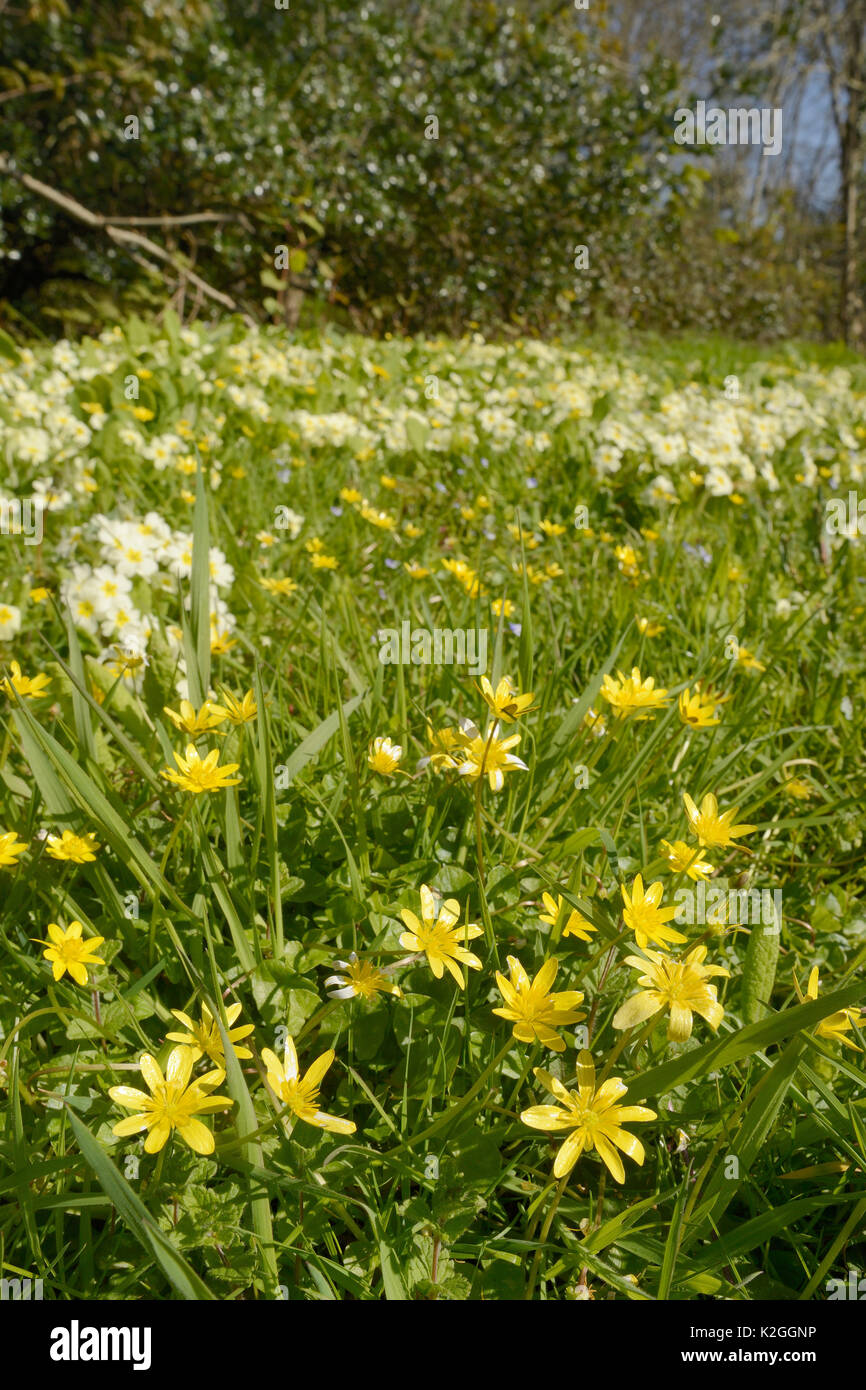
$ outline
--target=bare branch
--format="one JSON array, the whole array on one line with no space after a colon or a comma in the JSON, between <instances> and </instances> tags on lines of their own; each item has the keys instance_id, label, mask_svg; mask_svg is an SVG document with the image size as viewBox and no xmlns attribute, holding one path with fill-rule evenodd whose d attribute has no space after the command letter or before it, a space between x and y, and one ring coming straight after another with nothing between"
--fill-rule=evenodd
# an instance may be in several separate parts
<instances>
[{"instance_id":1,"label":"bare branch","mask_svg":"<svg viewBox=\"0 0 866 1390\"><path fill-rule=\"evenodd\" d=\"M114 242L125 247L131 246L138 247L157 260L170 265L205 295L235 312L239 308L232 298L209 284L184 264L183 260L140 233L115 224L115 220L93 213L77 201L17 168L10 166L6 158L0 154L0 173L13 178L33 193L51 202L71 217L87 226L103 232ZM213 214L199 214L197 220L213 220ZM192 220L188 218L169 219L169 224ZM165 219L154 219L159 224L163 224ZM117 219L129 222L137 219Z\"/></svg>"}]
</instances>

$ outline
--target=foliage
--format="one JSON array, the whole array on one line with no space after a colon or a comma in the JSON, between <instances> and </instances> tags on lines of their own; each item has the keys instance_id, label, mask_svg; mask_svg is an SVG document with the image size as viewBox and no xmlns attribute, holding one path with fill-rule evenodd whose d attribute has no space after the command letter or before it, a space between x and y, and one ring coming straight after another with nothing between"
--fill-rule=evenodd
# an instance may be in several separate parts
<instances>
[{"instance_id":1,"label":"foliage","mask_svg":"<svg viewBox=\"0 0 866 1390\"><path fill-rule=\"evenodd\" d=\"M6 533L0 612L4 686L0 814L2 891L0 1001L5 1109L0 1215L3 1268L44 1278L47 1297L384 1298L814 1298L862 1261L864 1122L862 1056L841 1041L855 1042L866 944L861 903L864 661L861 545L826 529L824 501L857 481L865 429L862 362L810 359L792 348L770 357L717 340L633 352L465 339L374 342L334 333L297 340L230 321L213 330L183 328L170 313L160 330L134 320L95 339L20 352L5 338L0 391L7 533L28 523L11 499L45 502L41 545ZM614 1017L636 988L621 886L661 881L668 904L682 883L661 843L692 839L683 793L739 808L748 833L728 847L707 848L716 884L783 891L782 936L770 951L743 921L682 929L721 967L717 1032L699 1015L689 1040L669 1042L666 1015L624 1032ZM217 1016L231 1109L204 1119L217 1147L197 1154L175 1135L155 1157L127 1130L110 1087L136 1085L142 1052L166 1064L181 1010L197 1022L204 1004ZM535 696L507 729L521 738L499 793L431 754L430 733L487 714L479 678L459 664L382 664L382 628L485 630L489 674ZM647 1156L616 1181L593 1151L581 1155L565 1187L550 1176L560 1139L527 1127L520 1115L546 1098L533 1066L573 1083L582 1028L594 1060L656 1117L639 1125ZM547 958L559 959L558 990L583 992L585 1020L559 1028L566 1051L513 1037L495 980L513 955L533 977ZM424 883L459 902L459 922L481 924L463 989L401 940ZM357 1131L329 1134L281 1104L266 1048L282 1057L286 1030L294 1036L302 1070L333 1047L320 1107ZM85 985L53 973L34 940L75 920L102 941ZM193 796L161 775L189 743L216 751L233 787ZM328 980L353 949L402 992L336 999ZM180 732L181 699L227 707L248 690L255 707L201 735ZM645 719L615 716L616 670L654 676ZM677 698L698 681L729 697L707 727L686 727ZM542 894L562 895L589 927L582 939L546 910ZM372 739L388 736L402 749L393 771L367 760ZM237 1059L227 1041L232 1002L253 1030ZM81 861L55 856L64 829L85 840Z\"/></svg>"}]
</instances>

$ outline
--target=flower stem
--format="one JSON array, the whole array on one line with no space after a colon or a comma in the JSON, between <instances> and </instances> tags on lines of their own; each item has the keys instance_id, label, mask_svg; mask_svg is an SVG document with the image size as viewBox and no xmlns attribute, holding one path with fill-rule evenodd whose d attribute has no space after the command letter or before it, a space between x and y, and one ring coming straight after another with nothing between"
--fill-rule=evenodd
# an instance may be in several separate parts
<instances>
[{"instance_id":1,"label":"flower stem","mask_svg":"<svg viewBox=\"0 0 866 1390\"><path fill-rule=\"evenodd\" d=\"M558 1183L550 1206L541 1230L527 1285L525 1296L525 1301L531 1301L534 1296L541 1256L542 1249L549 1233L558 1207L568 1182L570 1174L566 1174Z\"/></svg>"}]
</instances>

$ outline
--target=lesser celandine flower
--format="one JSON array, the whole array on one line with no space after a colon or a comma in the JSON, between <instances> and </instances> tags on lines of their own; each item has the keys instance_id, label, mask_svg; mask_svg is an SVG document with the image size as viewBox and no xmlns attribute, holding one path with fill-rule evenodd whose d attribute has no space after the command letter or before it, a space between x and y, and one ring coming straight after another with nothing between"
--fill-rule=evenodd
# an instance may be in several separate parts
<instances>
[{"instance_id":1,"label":"lesser celandine flower","mask_svg":"<svg viewBox=\"0 0 866 1390\"><path fill-rule=\"evenodd\" d=\"M668 1040L678 1042L686 1041L692 1034L693 1014L697 1013L706 1020L715 1032L724 1015L724 1008L718 1001L715 985L706 982L713 976L729 977L729 971L719 966L704 966L707 949L702 943L683 956L675 957L645 949L644 956L627 956L625 962L644 973L637 979L642 991L633 996L618 1010L613 1020L614 1029L627 1029L638 1025L665 1009L670 1011Z\"/></svg>"},{"instance_id":2,"label":"lesser celandine flower","mask_svg":"<svg viewBox=\"0 0 866 1390\"><path fill-rule=\"evenodd\" d=\"M748 670L756 670L763 673L766 670L766 666L756 658L752 651L741 644L737 650L736 660L739 665Z\"/></svg>"},{"instance_id":3,"label":"lesser celandine flower","mask_svg":"<svg viewBox=\"0 0 866 1390\"><path fill-rule=\"evenodd\" d=\"M319 1056L310 1066L305 1076L301 1077L296 1049L293 1039L290 1035L285 1042L284 1060L282 1064L270 1049L262 1049L262 1059L266 1065L268 1083L281 1102L290 1108L297 1117L318 1128L337 1133L348 1134L355 1132L356 1126L354 1122L325 1113L318 1108L318 1096L321 1083L335 1056L335 1051L329 1050Z\"/></svg>"},{"instance_id":4,"label":"lesser celandine flower","mask_svg":"<svg viewBox=\"0 0 866 1390\"><path fill-rule=\"evenodd\" d=\"M562 937L575 936L584 941L590 941L590 934L599 930L576 910L570 908L562 933ZM551 926L555 927L566 905L561 894L555 900L550 893L542 892L542 902L546 910L539 915L539 920Z\"/></svg>"},{"instance_id":5,"label":"lesser celandine flower","mask_svg":"<svg viewBox=\"0 0 866 1390\"><path fill-rule=\"evenodd\" d=\"M814 1035L836 1041L855 1050L862 1050L852 1041L843 1035L853 1029L855 1022L862 1011L858 1009L842 1009L821 1020L814 1029ZM792 972L796 991L801 1004L817 1000L819 992L819 966L814 966L810 973L807 990L803 993L795 972Z\"/></svg>"},{"instance_id":6,"label":"lesser celandine flower","mask_svg":"<svg viewBox=\"0 0 866 1390\"><path fill-rule=\"evenodd\" d=\"M568 1175L583 1152L595 1149L616 1181L625 1182L625 1171L617 1149L642 1166L645 1155L642 1142L622 1128L624 1123L649 1121L656 1118L656 1112L642 1106L623 1106L616 1103L626 1094L627 1086L618 1078L610 1077L596 1089L594 1063L590 1051L583 1050L578 1054L577 1091L568 1090L561 1082L543 1069L534 1068L535 1074L549 1092L559 1101L560 1105L540 1105L531 1107L520 1114L522 1122L533 1128L549 1132L572 1131L556 1156L553 1170L555 1178L560 1179Z\"/></svg>"},{"instance_id":7,"label":"lesser celandine flower","mask_svg":"<svg viewBox=\"0 0 866 1390\"><path fill-rule=\"evenodd\" d=\"M242 697L237 697L227 691L223 691L222 698L224 713L231 724L239 726L252 721L256 719L258 712L257 702L252 690L248 690Z\"/></svg>"},{"instance_id":8,"label":"lesser celandine flower","mask_svg":"<svg viewBox=\"0 0 866 1390\"><path fill-rule=\"evenodd\" d=\"M685 872L692 881L706 880L714 871L714 866L706 860L701 849L690 846L680 840L671 842L662 839L661 844L670 865L677 872Z\"/></svg>"},{"instance_id":9,"label":"lesser celandine flower","mask_svg":"<svg viewBox=\"0 0 866 1390\"><path fill-rule=\"evenodd\" d=\"M757 828L752 824L733 824L739 810L737 806L720 814L715 794L708 794L702 799L700 810L688 794L684 794L684 802L687 815L693 831L702 847L732 846L736 838L749 834Z\"/></svg>"},{"instance_id":10,"label":"lesser celandine flower","mask_svg":"<svg viewBox=\"0 0 866 1390\"><path fill-rule=\"evenodd\" d=\"M201 1011L202 1015L200 1023L196 1023L185 1013L176 1009L171 1010L172 1015L187 1029L187 1033L171 1032L166 1034L167 1039L189 1047L196 1062L204 1054L217 1066L223 1066L225 1059L222 1037L217 1024L207 1005L202 1002ZM242 1011L242 1004L236 1003L226 1007L227 1033L235 1054L239 1059L250 1059L253 1054L247 1048L235 1046L236 1043L252 1034L254 1030L254 1025L243 1025L239 1027L232 1027Z\"/></svg>"},{"instance_id":11,"label":"lesser celandine flower","mask_svg":"<svg viewBox=\"0 0 866 1390\"><path fill-rule=\"evenodd\" d=\"M593 736L599 738L604 736L607 731L607 727L601 714L597 712L594 708L590 707L585 714L583 720L584 727L588 729Z\"/></svg>"},{"instance_id":12,"label":"lesser celandine flower","mask_svg":"<svg viewBox=\"0 0 866 1390\"><path fill-rule=\"evenodd\" d=\"M436 771L459 768L459 756L467 745L468 739L460 728L448 727L436 731L428 724L427 733L430 749L429 755L418 759L418 769L431 765Z\"/></svg>"},{"instance_id":13,"label":"lesser celandine flower","mask_svg":"<svg viewBox=\"0 0 866 1390\"><path fill-rule=\"evenodd\" d=\"M479 689L485 701L495 716L509 723L515 722L518 718L532 709L533 693L517 694L516 688L509 677L503 676L494 690L489 679L484 675L481 679Z\"/></svg>"},{"instance_id":14,"label":"lesser celandine flower","mask_svg":"<svg viewBox=\"0 0 866 1390\"><path fill-rule=\"evenodd\" d=\"M390 993L396 997L402 997L402 991L398 985L392 981L373 963L359 959L356 952L351 952L347 960L336 960L335 965L341 973L332 975L325 979L324 984L329 998L341 1000L358 997L371 1001L378 992Z\"/></svg>"},{"instance_id":15,"label":"lesser celandine flower","mask_svg":"<svg viewBox=\"0 0 866 1390\"><path fill-rule=\"evenodd\" d=\"M684 942L688 938L666 925L676 914L676 907L660 907L664 887L659 880L645 890L641 875L637 874L630 890L623 884L621 888L624 905L623 916L626 926L635 932L637 944L643 950L650 941L666 949L666 943Z\"/></svg>"},{"instance_id":16,"label":"lesser celandine flower","mask_svg":"<svg viewBox=\"0 0 866 1390\"><path fill-rule=\"evenodd\" d=\"M526 764L509 750L520 743L520 735L513 734L504 739L499 737L499 723L494 724L485 735L467 721L463 727L466 741L462 753L462 759L458 772L474 781L486 775L491 790L497 792L502 789L506 772L517 769L528 770Z\"/></svg>"},{"instance_id":17,"label":"lesser celandine flower","mask_svg":"<svg viewBox=\"0 0 866 1390\"><path fill-rule=\"evenodd\" d=\"M242 779L230 777L239 768L237 763L218 766L219 750L211 750L204 759L201 758L194 744L188 744L184 757L174 750L173 754L178 770L164 769L160 774L183 790L196 794L221 790L227 787L238 785Z\"/></svg>"},{"instance_id":18,"label":"lesser celandine flower","mask_svg":"<svg viewBox=\"0 0 866 1390\"><path fill-rule=\"evenodd\" d=\"M28 847L26 842L18 841L16 832L12 831L0 834L0 867L12 867L16 865L19 857L25 852Z\"/></svg>"},{"instance_id":19,"label":"lesser celandine flower","mask_svg":"<svg viewBox=\"0 0 866 1390\"><path fill-rule=\"evenodd\" d=\"M400 944L410 951L424 953L434 977L440 980L446 968L461 988L465 988L466 981L459 967L459 962L473 969L482 969L482 962L462 944L483 934L483 929L476 924L457 925L460 917L459 903L454 899L441 900L426 884L420 888L421 920L408 909L401 909L401 918L409 930L400 936Z\"/></svg>"},{"instance_id":20,"label":"lesser celandine flower","mask_svg":"<svg viewBox=\"0 0 866 1390\"><path fill-rule=\"evenodd\" d=\"M237 644L236 639L232 638L227 630L213 630L211 635L210 646L211 653L218 656L225 655Z\"/></svg>"},{"instance_id":21,"label":"lesser celandine flower","mask_svg":"<svg viewBox=\"0 0 866 1390\"><path fill-rule=\"evenodd\" d=\"M803 779L795 777L787 777L782 786L783 792L790 797L797 800L807 800L812 798L814 793L809 783Z\"/></svg>"},{"instance_id":22,"label":"lesser celandine flower","mask_svg":"<svg viewBox=\"0 0 866 1390\"><path fill-rule=\"evenodd\" d=\"M692 728L700 729L713 727L721 723L716 711L720 705L730 699L730 695L717 695L710 689L703 691L698 683L693 695L688 687L679 696L678 707L681 720Z\"/></svg>"},{"instance_id":23,"label":"lesser celandine flower","mask_svg":"<svg viewBox=\"0 0 866 1390\"><path fill-rule=\"evenodd\" d=\"M94 861L101 846L97 843L95 833L89 832L82 836L65 829L60 835L48 835L46 842L46 853L57 860L73 862L79 864Z\"/></svg>"},{"instance_id":24,"label":"lesser celandine flower","mask_svg":"<svg viewBox=\"0 0 866 1390\"><path fill-rule=\"evenodd\" d=\"M10 664L11 677L5 677L0 683L0 687L10 698L13 694L30 699L35 699L44 695L51 681L50 677L43 674L39 674L32 678L23 675L19 662L12 660Z\"/></svg>"},{"instance_id":25,"label":"lesser celandine flower","mask_svg":"<svg viewBox=\"0 0 866 1390\"><path fill-rule=\"evenodd\" d=\"M494 1008L493 1013L514 1023L513 1035L518 1041L529 1043L536 1040L556 1052L565 1052L566 1045L555 1030L584 1019L586 1015L576 1010L585 997L580 991L550 992L559 966L555 957L545 961L532 981L517 957L507 956L510 979L496 971L496 982L505 1003L505 1008Z\"/></svg>"},{"instance_id":26,"label":"lesser celandine flower","mask_svg":"<svg viewBox=\"0 0 866 1390\"><path fill-rule=\"evenodd\" d=\"M104 943L104 937L98 936L83 939L83 925L75 919L65 930L56 923L47 924L49 941L38 941L47 948L42 956L52 964L54 981L59 981L67 971L78 984L84 986L88 981L87 967L104 964L104 960L93 953Z\"/></svg>"},{"instance_id":27,"label":"lesser celandine flower","mask_svg":"<svg viewBox=\"0 0 866 1390\"><path fill-rule=\"evenodd\" d=\"M656 710L665 708L667 703L667 689L655 689L655 681L653 677L642 678L638 667L633 667L630 676L626 677L621 671L617 671L617 679L612 678L608 673L604 677L601 694L611 705L617 719L625 719L632 715L639 720L650 718Z\"/></svg>"},{"instance_id":28,"label":"lesser celandine flower","mask_svg":"<svg viewBox=\"0 0 866 1390\"><path fill-rule=\"evenodd\" d=\"M177 729L192 737L204 734L218 727L226 721L227 715L226 709L206 699L197 713L190 701L182 699L179 712L164 706L164 711Z\"/></svg>"},{"instance_id":29,"label":"lesser celandine flower","mask_svg":"<svg viewBox=\"0 0 866 1390\"><path fill-rule=\"evenodd\" d=\"M274 577L272 578L260 578L259 582L261 587L271 594L282 596L288 596L297 591L298 587L297 583L290 577Z\"/></svg>"},{"instance_id":30,"label":"lesser celandine flower","mask_svg":"<svg viewBox=\"0 0 866 1390\"><path fill-rule=\"evenodd\" d=\"M367 761L369 766L373 771L385 776L391 775L397 770L403 754L403 746L393 743L390 737L379 736L374 739L368 748Z\"/></svg>"},{"instance_id":31,"label":"lesser celandine flower","mask_svg":"<svg viewBox=\"0 0 866 1390\"><path fill-rule=\"evenodd\" d=\"M215 1146L214 1135L196 1116L226 1109L234 1103L229 1097L208 1094L223 1082L225 1074L221 1068L207 1073L189 1085L195 1057L192 1049L180 1045L173 1049L168 1059L165 1076L154 1056L146 1053L141 1056L140 1068L151 1095L126 1085L112 1086L107 1094L122 1108L139 1112L114 1124L112 1132L118 1137L129 1137L147 1129L144 1148L147 1153L156 1153L164 1147L174 1129L191 1149L204 1156L213 1153Z\"/></svg>"}]
</instances>

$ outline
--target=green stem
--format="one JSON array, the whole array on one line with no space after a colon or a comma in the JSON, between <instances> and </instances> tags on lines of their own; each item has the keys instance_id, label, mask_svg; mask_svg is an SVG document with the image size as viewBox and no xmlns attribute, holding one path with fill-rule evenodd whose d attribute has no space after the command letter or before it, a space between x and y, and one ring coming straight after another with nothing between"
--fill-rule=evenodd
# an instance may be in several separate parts
<instances>
[{"instance_id":1,"label":"green stem","mask_svg":"<svg viewBox=\"0 0 866 1390\"><path fill-rule=\"evenodd\" d=\"M524 1300L529 1301L533 1299L537 1280L542 1251L553 1222L555 1215L571 1174L566 1174L558 1183L555 1193L540 1233L538 1245L534 1256Z\"/></svg>"}]
</instances>

